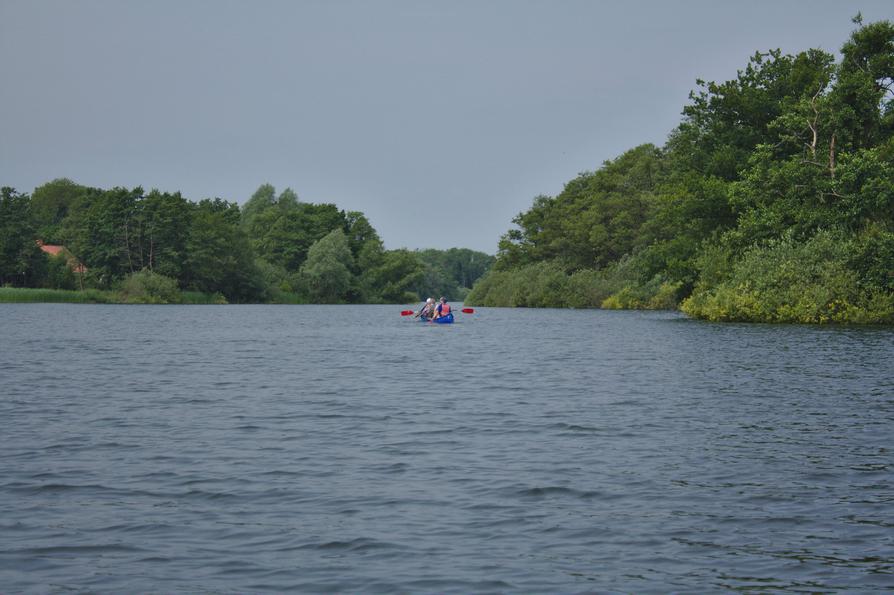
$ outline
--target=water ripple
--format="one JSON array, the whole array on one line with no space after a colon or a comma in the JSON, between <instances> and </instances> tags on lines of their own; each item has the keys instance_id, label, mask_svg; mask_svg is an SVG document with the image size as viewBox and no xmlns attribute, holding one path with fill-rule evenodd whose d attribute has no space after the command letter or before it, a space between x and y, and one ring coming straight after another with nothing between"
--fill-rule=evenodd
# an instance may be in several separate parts
<instances>
[{"instance_id":1,"label":"water ripple","mask_svg":"<svg viewBox=\"0 0 894 595\"><path fill-rule=\"evenodd\" d=\"M705 324L670 313L483 309L452 327L434 329L396 317L394 307L263 306L149 307L7 305L0 307L0 455L0 585L8 592L620 592L807 591L891 592L894 581L893 381L890 374L894 330Z\"/></svg>"}]
</instances>

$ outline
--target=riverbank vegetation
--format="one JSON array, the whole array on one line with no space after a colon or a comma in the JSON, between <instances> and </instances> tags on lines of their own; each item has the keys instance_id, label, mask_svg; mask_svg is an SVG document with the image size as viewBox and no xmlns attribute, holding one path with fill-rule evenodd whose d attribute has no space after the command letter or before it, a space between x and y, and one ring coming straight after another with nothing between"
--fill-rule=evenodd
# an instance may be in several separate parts
<instances>
[{"instance_id":1,"label":"riverbank vegetation","mask_svg":"<svg viewBox=\"0 0 894 595\"><path fill-rule=\"evenodd\" d=\"M116 296L111 292L93 289L81 290L10 287L0 287L0 303L110 303L118 301Z\"/></svg>"},{"instance_id":2,"label":"riverbank vegetation","mask_svg":"<svg viewBox=\"0 0 894 595\"><path fill-rule=\"evenodd\" d=\"M108 290L92 289L76 290L14 287L8 286L0 287L0 304L7 303L68 303L91 304L176 304L199 305L224 304L228 303L220 293L210 294L201 292L181 290L164 293L154 293L151 286L135 292L133 288L134 282L132 281L118 290ZM161 277L166 281L170 281L167 277Z\"/></svg>"},{"instance_id":3,"label":"riverbank vegetation","mask_svg":"<svg viewBox=\"0 0 894 595\"><path fill-rule=\"evenodd\" d=\"M894 323L894 25L887 21L863 25L858 14L855 31L841 48L841 60L817 48L789 56L777 51L755 54L734 79L722 83L700 81L683 110L683 118L664 146L642 145L568 182L560 195L535 197L532 207L512 220L516 226L502 237L495 265L474 287L466 303L489 306L641 308L680 308L692 316L713 320L739 321L877 323Z\"/></svg>"},{"instance_id":4,"label":"riverbank vegetation","mask_svg":"<svg viewBox=\"0 0 894 595\"><path fill-rule=\"evenodd\" d=\"M4 186L0 192L0 289L0 301L59 301L137 303L404 303L442 294L461 301L473 283L491 267L494 257L467 249L411 251L406 249L387 250L375 229L362 213L341 211L336 205L300 202L295 192L288 188L277 194L273 186L264 183L243 206L217 198L191 202L178 193L121 188L105 189L85 187L66 179L56 179L35 189L30 196Z\"/></svg>"}]
</instances>

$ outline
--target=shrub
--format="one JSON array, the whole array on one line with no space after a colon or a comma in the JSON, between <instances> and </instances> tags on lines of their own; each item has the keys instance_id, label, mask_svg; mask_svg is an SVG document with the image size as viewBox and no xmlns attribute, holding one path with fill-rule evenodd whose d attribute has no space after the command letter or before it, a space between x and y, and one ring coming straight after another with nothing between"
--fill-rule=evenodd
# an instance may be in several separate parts
<instances>
[{"instance_id":1,"label":"shrub","mask_svg":"<svg viewBox=\"0 0 894 595\"><path fill-rule=\"evenodd\" d=\"M180 295L181 295L180 303L194 305L221 305L228 304L228 301L220 292L210 293L195 291L181 291Z\"/></svg>"},{"instance_id":2,"label":"shrub","mask_svg":"<svg viewBox=\"0 0 894 595\"><path fill-rule=\"evenodd\" d=\"M681 309L692 316L709 320L798 323L881 323L894 322L894 294L882 288L864 283L852 264L861 258L861 241L849 238L841 231L820 231L805 242L795 241L791 234L749 250L734 264L729 278L714 286L702 282L690 298L683 302Z\"/></svg>"},{"instance_id":3,"label":"shrub","mask_svg":"<svg viewBox=\"0 0 894 595\"><path fill-rule=\"evenodd\" d=\"M679 294L683 286L682 281L672 282L665 281L657 275L645 284L626 284L623 288L604 299L600 306L605 309L636 309L657 310L676 309L679 302Z\"/></svg>"},{"instance_id":4,"label":"shrub","mask_svg":"<svg viewBox=\"0 0 894 595\"><path fill-rule=\"evenodd\" d=\"M501 271L492 270L479 280L465 298L466 303L472 305L508 307L565 307L569 278L558 265L546 261L516 269Z\"/></svg>"},{"instance_id":5,"label":"shrub","mask_svg":"<svg viewBox=\"0 0 894 595\"><path fill-rule=\"evenodd\" d=\"M894 233L877 226L871 226L855 240L855 248L848 265L858 272L861 285L871 292L875 290L894 292Z\"/></svg>"},{"instance_id":6,"label":"shrub","mask_svg":"<svg viewBox=\"0 0 894 595\"><path fill-rule=\"evenodd\" d=\"M182 296L175 280L147 269L143 269L126 277L119 290L121 301L125 303L163 304L182 303Z\"/></svg>"},{"instance_id":7,"label":"shrub","mask_svg":"<svg viewBox=\"0 0 894 595\"><path fill-rule=\"evenodd\" d=\"M567 306L575 308L600 308L604 300L621 288L623 281L616 277L609 274L605 271L585 270L580 270L569 276L565 300Z\"/></svg>"}]
</instances>

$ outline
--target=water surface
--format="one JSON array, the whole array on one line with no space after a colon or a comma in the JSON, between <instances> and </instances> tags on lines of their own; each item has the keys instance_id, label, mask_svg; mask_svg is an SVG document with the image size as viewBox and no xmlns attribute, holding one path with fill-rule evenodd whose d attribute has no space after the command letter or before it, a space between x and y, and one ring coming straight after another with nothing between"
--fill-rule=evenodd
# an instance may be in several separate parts
<instances>
[{"instance_id":1,"label":"water surface","mask_svg":"<svg viewBox=\"0 0 894 595\"><path fill-rule=\"evenodd\" d=\"M894 329L707 324L672 313L481 309L449 326L424 325L399 316L400 306L142 306L21 304L0 307L0 592L90 591L97 592L534 592L891 591L894 587L894 460Z\"/></svg>"}]
</instances>

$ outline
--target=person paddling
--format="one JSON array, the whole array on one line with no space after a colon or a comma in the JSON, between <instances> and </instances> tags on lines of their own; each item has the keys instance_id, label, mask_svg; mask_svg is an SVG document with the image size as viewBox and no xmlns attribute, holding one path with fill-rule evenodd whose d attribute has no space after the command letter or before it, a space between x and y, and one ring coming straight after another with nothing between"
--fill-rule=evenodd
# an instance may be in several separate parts
<instances>
[{"instance_id":1,"label":"person paddling","mask_svg":"<svg viewBox=\"0 0 894 595\"><path fill-rule=\"evenodd\" d=\"M413 315L415 319L421 317L427 320L431 319L434 313L435 304L433 298L429 297L423 305L417 314Z\"/></svg>"},{"instance_id":2,"label":"person paddling","mask_svg":"<svg viewBox=\"0 0 894 595\"><path fill-rule=\"evenodd\" d=\"M434 310L434 315L432 320L436 320L441 318L445 318L451 314L451 310L449 305L445 297L441 297L437 305Z\"/></svg>"}]
</instances>

